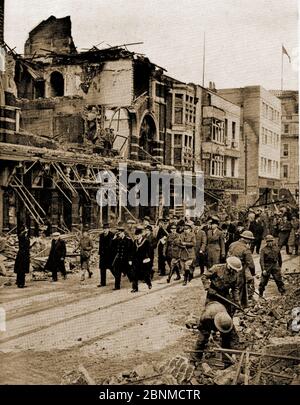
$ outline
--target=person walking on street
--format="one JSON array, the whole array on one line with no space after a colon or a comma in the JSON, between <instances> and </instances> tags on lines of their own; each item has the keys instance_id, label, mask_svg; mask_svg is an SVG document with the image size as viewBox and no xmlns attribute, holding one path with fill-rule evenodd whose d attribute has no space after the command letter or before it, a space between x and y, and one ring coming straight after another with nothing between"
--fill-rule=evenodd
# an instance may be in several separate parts
<instances>
[{"instance_id":1,"label":"person walking on street","mask_svg":"<svg viewBox=\"0 0 300 405\"><path fill-rule=\"evenodd\" d=\"M180 236L176 231L177 227L174 223L170 228L170 233L168 236L166 246L166 258L168 265L170 269L167 280L167 283L170 283L173 274L176 273L176 277L175 280L179 280L181 278L180 273Z\"/></svg>"},{"instance_id":2,"label":"person walking on street","mask_svg":"<svg viewBox=\"0 0 300 405\"><path fill-rule=\"evenodd\" d=\"M192 231L192 227L190 223L186 223L184 231L180 236L180 246L181 250L180 255L180 265L183 272L184 278L183 286L192 280L193 276L193 265L195 258L195 250L196 240L195 235Z\"/></svg>"},{"instance_id":3,"label":"person walking on street","mask_svg":"<svg viewBox=\"0 0 300 405\"><path fill-rule=\"evenodd\" d=\"M267 245L261 250L260 257L260 264L262 272L259 287L259 294L262 298L265 289L269 281L271 274L275 282L280 293L284 294L286 290L285 289L281 274L282 258L279 247L274 244L275 238L271 235L267 235L265 239Z\"/></svg>"},{"instance_id":4,"label":"person walking on street","mask_svg":"<svg viewBox=\"0 0 300 405\"><path fill-rule=\"evenodd\" d=\"M89 264L92 248L93 250L93 245L92 240L88 233L88 229L89 228L85 227L82 233L79 244L80 246L80 252L81 274L81 281L85 281L85 274L87 270L89 277L90 279L93 273L90 270Z\"/></svg>"},{"instance_id":5,"label":"person walking on street","mask_svg":"<svg viewBox=\"0 0 300 405\"><path fill-rule=\"evenodd\" d=\"M219 217L212 217L211 226L207 233L207 262L208 268L215 264L219 264L225 257L225 244L223 234L219 227Z\"/></svg>"},{"instance_id":6,"label":"person walking on street","mask_svg":"<svg viewBox=\"0 0 300 405\"><path fill-rule=\"evenodd\" d=\"M45 269L52 271L52 281L55 282L57 281L57 273L60 272L65 280L66 278L65 260L66 254L66 244L64 240L60 238L60 232L56 232L52 235L53 237L51 247Z\"/></svg>"},{"instance_id":7,"label":"person walking on street","mask_svg":"<svg viewBox=\"0 0 300 405\"><path fill-rule=\"evenodd\" d=\"M286 248L286 253L289 254L289 247L288 242L292 226L290 221L288 221L288 217L285 215L284 215L279 223L278 230L278 246L280 250L285 246Z\"/></svg>"},{"instance_id":8,"label":"person walking on street","mask_svg":"<svg viewBox=\"0 0 300 405\"><path fill-rule=\"evenodd\" d=\"M105 223L103 226L103 231L100 235L99 240L99 254L100 258L99 262L100 274L100 283L97 287L102 287L106 286L106 276L107 270L112 270L112 255L113 257L112 247L113 233L111 232L109 224Z\"/></svg>"},{"instance_id":9,"label":"person walking on street","mask_svg":"<svg viewBox=\"0 0 300 405\"><path fill-rule=\"evenodd\" d=\"M135 232L135 240L133 244L132 254L129 260L129 264L132 269L132 288L131 292L134 293L138 292L138 284L139 280L144 281L147 285L150 290L152 288L150 268L151 256L151 249L149 240L146 239L143 234L143 227L138 227Z\"/></svg>"},{"instance_id":10,"label":"person walking on street","mask_svg":"<svg viewBox=\"0 0 300 405\"><path fill-rule=\"evenodd\" d=\"M30 269L30 241L29 232L26 226L21 225L18 231L18 236L19 250L18 250L14 266L14 273L16 273L16 283L18 288L25 288L25 282L26 274L28 274Z\"/></svg>"},{"instance_id":11,"label":"person walking on street","mask_svg":"<svg viewBox=\"0 0 300 405\"><path fill-rule=\"evenodd\" d=\"M196 241L195 250L196 258L195 262L200 266L200 274L203 274L205 268L206 262L206 254L207 240L207 236L204 230L200 228L196 233Z\"/></svg>"},{"instance_id":12,"label":"person walking on street","mask_svg":"<svg viewBox=\"0 0 300 405\"><path fill-rule=\"evenodd\" d=\"M121 278L122 274L125 276L129 276L129 272L128 263L131 256L132 248L133 243L130 237L125 234L125 229L122 225L117 228L118 233L112 242L113 244L113 249L114 258L112 264L112 271L115 278L115 285L114 290L120 290L121 286Z\"/></svg>"},{"instance_id":13,"label":"person walking on street","mask_svg":"<svg viewBox=\"0 0 300 405\"><path fill-rule=\"evenodd\" d=\"M263 240L264 228L259 215L255 215L255 220L250 223L249 230L253 233L254 239L252 244L251 245L251 251L253 254L255 249L257 254L259 254L260 249L262 240Z\"/></svg>"}]
</instances>

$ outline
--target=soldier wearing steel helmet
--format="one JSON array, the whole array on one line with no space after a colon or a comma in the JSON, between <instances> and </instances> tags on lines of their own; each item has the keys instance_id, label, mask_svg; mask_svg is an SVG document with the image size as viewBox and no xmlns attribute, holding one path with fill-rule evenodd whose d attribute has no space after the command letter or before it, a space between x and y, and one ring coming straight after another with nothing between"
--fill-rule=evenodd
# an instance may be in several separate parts
<instances>
[{"instance_id":1,"label":"soldier wearing steel helmet","mask_svg":"<svg viewBox=\"0 0 300 405\"><path fill-rule=\"evenodd\" d=\"M199 334L196 345L195 356L197 361L201 360L205 349L209 341L211 334L215 332L219 332L221 336L221 348L231 349L237 346L239 342L239 338L235 328L231 317L228 313L224 305L217 301L210 301L207 302L201 315L198 326ZM230 364L224 355L223 359L225 366L229 366Z\"/></svg>"},{"instance_id":2,"label":"soldier wearing steel helmet","mask_svg":"<svg viewBox=\"0 0 300 405\"><path fill-rule=\"evenodd\" d=\"M285 289L281 273L282 259L279 247L274 244L275 238L271 235L267 235L265 239L266 245L260 252L260 264L262 272L259 287L259 295L262 297L265 289L268 283L270 276L272 275L275 282L280 293L283 294L285 293Z\"/></svg>"},{"instance_id":3,"label":"soldier wearing steel helmet","mask_svg":"<svg viewBox=\"0 0 300 405\"><path fill-rule=\"evenodd\" d=\"M213 266L209 269L205 270L203 274L202 279L205 290L207 290L207 297L206 302L213 301L218 301L222 303L226 308L229 314L233 315L234 311L234 307L227 302L222 300L221 296L222 297L233 302L238 305L240 305L239 297L238 278L238 274L242 269L242 264L239 258L235 257L229 257L226 259L226 263L218 264Z\"/></svg>"},{"instance_id":4,"label":"soldier wearing steel helmet","mask_svg":"<svg viewBox=\"0 0 300 405\"><path fill-rule=\"evenodd\" d=\"M237 256L241 261L243 266L243 271L239 273L238 280L239 289L240 293L240 301L243 307L248 307L248 300L252 300L255 290L254 286L255 266L251 251L251 246L254 239L252 232L247 230L242 232L238 241L234 242L230 245L227 257L233 256Z\"/></svg>"}]
</instances>

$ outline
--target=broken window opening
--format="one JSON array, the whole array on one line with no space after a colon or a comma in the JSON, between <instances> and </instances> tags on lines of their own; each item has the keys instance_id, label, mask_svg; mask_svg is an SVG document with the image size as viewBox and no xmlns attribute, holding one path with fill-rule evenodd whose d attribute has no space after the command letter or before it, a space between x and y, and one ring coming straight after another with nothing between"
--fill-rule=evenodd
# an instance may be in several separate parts
<instances>
[{"instance_id":1,"label":"broken window opening","mask_svg":"<svg viewBox=\"0 0 300 405\"><path fill-rule=\"evenodd\" d=\"M64 79L63 75L59 72L56 71L52 73L50 77L50 84L51 88L50 93L50 97L60 97L64 96Z\"/></svg>"}]
</instances>

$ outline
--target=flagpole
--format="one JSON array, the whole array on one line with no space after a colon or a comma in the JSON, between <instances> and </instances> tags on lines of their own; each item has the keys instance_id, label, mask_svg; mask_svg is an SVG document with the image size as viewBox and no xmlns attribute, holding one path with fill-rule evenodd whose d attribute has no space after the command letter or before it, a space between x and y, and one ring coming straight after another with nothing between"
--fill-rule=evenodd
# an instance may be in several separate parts
<instances>
[{"instance_id":1,"label":"flagpole","mask_svg":"<svg viewBox=\"0 0 300 405\"><path fill-rule=\"evenodd\" d=\"M203 72L202 83L202 87L204 87L205 79L205 33L204 31L204 35L203 50Z\"/></svg>"},{"instance_id":2,"label":"flagpole","mask_svg":"<svg viewBox=\"0 0 300 405\"><path fill-rule=\"evenodd\" d=\"M281 68L281 91L283 91L283 50L282 48L282 53Z\"/></svg>"}]
</instances>

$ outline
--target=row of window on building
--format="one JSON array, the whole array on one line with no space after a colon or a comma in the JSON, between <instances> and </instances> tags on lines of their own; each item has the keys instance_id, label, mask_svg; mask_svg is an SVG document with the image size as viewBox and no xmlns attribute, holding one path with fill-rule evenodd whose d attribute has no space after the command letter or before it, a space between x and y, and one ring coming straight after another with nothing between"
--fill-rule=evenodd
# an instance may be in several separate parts
<instances>
[{"instance_id":1,"label":"row of window on building","mask_svg":"<svg viewBox=\"0 0 300 405\"><path fill-rule=\"evenodd\" d=\"M195 124L196 120L196 108L194 102L194 98L193 96L185 95L181 93L175 93L174 114L174 124L180 125L185 124Z\"/></svg>"},{"instance_id":2,"label":"row of window on building","mask_svg":"<svg viewBox=\"0 0 300 405\"><path fill-rule=\"evenodd\" d=\"M262 175L274 175L275 177L279 177L279 162L274 160L268 159L264 157L261 157L260 167Z\"/></svg>"},{"instance_id":3,"label":"row of window on building","mask_svg":"<svg viewBox=\"0 0 300 405\"><path fill-rule=\"evenodd\" d=\"M222 121L218 119L214 118L212 122L212 141L213 141L220 144L226 144L226 146L229 146L233 148L237 148L238 144L236 134L236 122L234 121L231 122L231 131L229 131L229 128L228 119L225 119L225 121Z\"/></svg>"},{"instance_id":4,"label":"row of window on building","mask_svg":"<svg viewBox=\"0 0 300 405\"><path fill-rule=\"evenodd\" d=\"M279 134L267 129L267 128L262 127L262 130L261 143L267 145L271 145L277 148L280 144L280 138Z\"/></svg>"},{"instance_id":5,"label":"row of window on building","mask_svg":"<svg viewBox=\"0 0 300 405\"><path fill-rule=\"evenodd\" d=\"M268 103L262 102L262 116L265 118L277 123L280 123L281 117L281 116L280 112L267 104Z\"/></svg>"},{"instance_id":6,"label":"row of window on building","mask_svg":"<svg viewBox=\"0 0 300 405\"><path fill-rule=\"evenodd\" d=\"M237 160L236 158L230 157L225 156L216 154L212 154L212 157L210 161L210 176L219 177L238 177L238 173Z\"/></svg>"}]
</instances>

